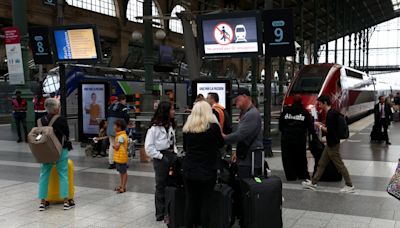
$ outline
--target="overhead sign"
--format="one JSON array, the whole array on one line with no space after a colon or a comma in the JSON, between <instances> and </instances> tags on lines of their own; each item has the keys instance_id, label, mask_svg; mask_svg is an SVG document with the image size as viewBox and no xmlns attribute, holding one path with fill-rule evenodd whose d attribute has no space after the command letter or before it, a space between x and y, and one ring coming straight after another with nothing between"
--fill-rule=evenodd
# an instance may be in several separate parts
<instances>
[{"instance_id":1,"label":"overhead sign","mask_svg":"<svg viewBox=\"0 0 400 228\"><path fill-rule=\"evenodd\" d=\"M198 26L199 30L199 45L202 56L206 58L215 57L245 57L249 55L256 55L261 54L261 32L262 30L259 25L259 14L256 12L244 12L239 13L235 13L199 16Z\"/></svg>"},{"instance_id":2,"label":"overhead sign","mask_svg":"<svg viewBox=\"0 0 400 228\"><path fill-rule=\"evenodd\" d=\"M22 59L21 46L20 42L21 38L19 29L16 27L7 27L3 29L5 36L6 52L7 58L7 62L9 77L9 85L21 85L25 84L24 75L23 63Z\"/></svg>"},{"instance_id":3,"label":"overhead sign","mask_svg":"<svg viewBox=\"0 0 400 228\"><path fill-rule=\"evenodd\" d=\"M43 4L52 6L56 6L57 0L43 0Z\"/></svg>"},{"instance_id":4,"label":"overhead sign","mask_svg":"<svg viewBox=\"0 0 400 228\"><path fill-rule=\"evenodd\" d=\"M35 64L53 64L53 58L51 50L51 48L49 40L49 31L48 27L31 27L30 29L29 27L29 32L30 44Z\"/></svg>"},{"instance_id":5,"label":"overhead sign","mask_svg":"<svg viewBox=\"0 0 400 228\"><path fill-rule=\"evenodd\" d=\"M264 36L266 51L266 55L270 57L276 57L280 56L282 57L295 55L294 33L293 20L293 10L289 9L279 9L275 10L268 10L263 12L264 26Z\"/></svg>"},{"instance_id":6,"label":"overhead sign","mask_svg":"<svg viewBox=\"0 0 400 228\"><path fill-rule=\"evenodd\" d=\"M53 28L52 33L54 39L53 42L55 50L55 57L58 62L96 62L101 60L101 52L100 43L96 28L94 25L74 25L70 26L66 26L58 27Z\"/></svg>"}]
</instances>

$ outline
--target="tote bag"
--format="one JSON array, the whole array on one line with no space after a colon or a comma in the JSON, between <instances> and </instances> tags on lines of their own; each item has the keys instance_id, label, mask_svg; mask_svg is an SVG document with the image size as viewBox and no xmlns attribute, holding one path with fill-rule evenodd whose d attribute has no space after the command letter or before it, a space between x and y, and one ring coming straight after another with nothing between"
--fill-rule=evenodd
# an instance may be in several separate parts
<instances>
[{"instance_id":1,"label":"tote bag","mask_svg":"<svg viewBox=\"0 0 400 228\"><path fill-rule=\"evenodd\" d=\"M399 162L396 170L395 173L391 179L387 187L387 192L391 195L399 200L400 200L400 160L399 158Z\"/></svg>"}]
</instances>

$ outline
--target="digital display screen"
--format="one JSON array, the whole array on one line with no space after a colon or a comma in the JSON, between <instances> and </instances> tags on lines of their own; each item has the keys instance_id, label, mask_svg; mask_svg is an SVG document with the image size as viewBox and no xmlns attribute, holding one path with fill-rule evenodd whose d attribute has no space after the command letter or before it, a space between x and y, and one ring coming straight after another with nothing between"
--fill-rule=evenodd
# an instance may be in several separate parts
<instances>
[{"instance_id":1,"label":"digital display screen","mask_svg":"<svg viewBox=\"0 0 400 228\"><path fill-rule=\"evenodd\" d=\"M106 108L105 97L105 84L82 84L82 98L81 96L82 101L81 103L83 112L82 114L83 122L82 120L83 130L83 134L88 134L97 135L99 131L99 124L102 119L105 119L105 112Z\"/></svg>"},{"instance_id":2,"label":"digital display screen","mask_svg":"<svg viewBox=\"0 0 400 228\"><path fill-rule=\"evenodd\" d=\"M54 34L57 56L60 61L77 60L91 59L96 60L98 57L98 52L97 54L94 32L92 28L85 28L81 29L66 29L54 30Z\"/></svg>"},{"instance_id":3,"label":"digital display screen","mask_svg":"<svg viewBox=\"0 0 400 228\"><path fill-rule=\"evenodd\" d=\"M217 93L219 97L219 104L226 108L226 83L204 83L198 82L197 85L197 93L196 95L202 94L205 98L207 97L208 93L213 92L213 93Z\"/></svg>"},{"instance_id":4,"label":"digital display screen","mask_svg":"<svg viewBox=\"0 0 400 228\"><path fill-rule=\"evenodd\" d=\"M259 53L259 45L257 25L257 18L255 17L246 16L246 17L214 19L203 19L201 23L202 27L202 33L204 53L206 55L233 54L248 53Z\"/></svg>"}]
</instances>

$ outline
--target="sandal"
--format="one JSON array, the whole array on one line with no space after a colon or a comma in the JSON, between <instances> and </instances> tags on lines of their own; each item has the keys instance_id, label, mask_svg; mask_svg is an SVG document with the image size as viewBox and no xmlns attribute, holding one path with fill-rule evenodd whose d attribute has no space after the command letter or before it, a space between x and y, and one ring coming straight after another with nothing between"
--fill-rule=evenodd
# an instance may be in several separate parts
<instances>
[{"instance_id":1,"label":"sandal","mask_svg":"<svg viewBox=\"0 0 400 228\"><path fill-rule=\"evenodd\" d=\"M114 191L119 192L122 188L123 187L119 186L115 188Z\"/></svg>"},{"instance_id":2,"label":"sandal","mask_svg":"<svg viewBox=\"0 0 400 228\"><path fill-rule=\"evenodd\" d=\"M126 192L126 189L124 188L120 188L119 191L116 192L119 194L121 194Z\"/></svg>"}]
</instances>

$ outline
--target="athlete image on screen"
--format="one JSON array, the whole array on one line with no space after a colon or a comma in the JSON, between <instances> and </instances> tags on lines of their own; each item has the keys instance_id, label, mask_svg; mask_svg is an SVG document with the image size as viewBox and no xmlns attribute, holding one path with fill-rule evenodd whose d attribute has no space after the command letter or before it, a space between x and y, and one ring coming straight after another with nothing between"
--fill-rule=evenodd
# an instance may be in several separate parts
<instances>
[{"instance_id":1,"label":"athlete image on screen","mask_svg":"<svg viewBox=\"0 0 400 228\"><path fill-rule=\"evenodd\" d=\"M101 114L101 108L99 104L97 103L96 102L97 97L96 93L92 93L91 96L91 103L85 107L86 114L89 114L90 119L89 124L89 125L93 125L97 126L98 124L98 118L100 118Z\"/></svg>"}]
</instances>

